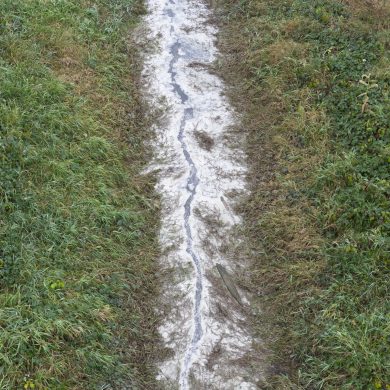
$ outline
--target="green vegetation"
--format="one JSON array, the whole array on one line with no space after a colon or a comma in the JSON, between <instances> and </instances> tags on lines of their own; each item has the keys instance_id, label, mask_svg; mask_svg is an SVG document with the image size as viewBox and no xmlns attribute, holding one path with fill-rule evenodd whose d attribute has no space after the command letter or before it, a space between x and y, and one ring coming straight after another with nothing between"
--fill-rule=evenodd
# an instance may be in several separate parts
<instances>
[{"instance_id":1,"label":"green vegetation","mask_svg":"<svg viewBox=\"0 0 390 390\"><path fill-rule=\"evenodd\" d=\"M148 302L156 292L154 263L155 253L156 202L151 197L153 185L150 179L138 175L147 156L143 148L144 126L136 85L137 65L134 59L135 51L127 37L142 9L136 0L2 0L0 6L0 182L0 389L92 389L107 385L132 388L146 387L153 376L148 359L154 334L154 319Z\"/></svg>"},{"instance_id":2,"label":"green vegetation","mask_svg":"<svg viewBox=\"0 0 390 390\"><path fill-rule=\"evenodd\" d=\"M231 95L243 112L243 126L248 132L248 147L253 193L243 209L246 218L247 246L254 255L252 289L258 292L260 306L266 301L267 325L272 328L278 347L274 357L277 368L269 380L269 388L346 389L390 389L389 344L389 305L388 282L389 278L390 182L390 3L382 0L312 0L246 0L238 1L221 0L216 2L225 21L221 46L228 59L222 64L223 75L236 85ZM257 318L259 333L265 326L264 314Z\"/></svg>"}]
</instances>

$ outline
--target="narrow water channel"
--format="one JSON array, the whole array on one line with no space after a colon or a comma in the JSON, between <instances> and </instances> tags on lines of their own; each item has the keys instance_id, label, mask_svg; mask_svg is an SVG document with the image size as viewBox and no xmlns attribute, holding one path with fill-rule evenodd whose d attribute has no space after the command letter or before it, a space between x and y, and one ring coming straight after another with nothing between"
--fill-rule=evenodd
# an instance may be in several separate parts
<instances>
[{"instance_id":1,"label":"narrow water channel","mask_svg":"<svg viewBox=\"0 0 390 390\"><path fill-rule=\"evenodd\" d=\"M181 145L184 156L189 168L189 174L187 181L186 189L188 193L188 197L184 205L184 221L186 245L186 251L191 257L194 267L196 275L195 288L193 324L194 329L192 339L188 346L184 359L182 369L180 373L180 387L184 389L188 388L188 374L193 357L197 350L198 344L202 337L202 318L200 310L202 300L203 280L202 269L199 257L195 251L193 245L192 231L190 223L190 219L192 215L192 205L196 192L199 181L197 174L197 168L191 156L185 140L185 134L186 124L188 120L193 119L193 107L185 107L188 97L179 84L176 79L176 75L175 66L180 57L181 42L178 38L171 47L171 51L172 59L170 63L169 72L173 89L179 97L184 109L178 135L178 139ZM171 19L175 16L174 12L170 9L168 9Z\"/></svg>"},{"instance_id":2,"label":"narrow water channel","mask_svg":"<svg viewBox=\"0 0 390 390\"><path fill-rule=\"evenodd\" d=\"M240 239L234 231L241 219L234 213L234 205L245 192L245 157L240 149L240 137L231 130L235 115L224 95L225 87L222 82L211 70L218 54L215 45L217 30L210 22L211 12L203 2L188 0L148 0L148 14L145 21L150 52L146 53L143 75L146 96L152 108L160 113L154 128L156 135L154 160L151 167L158 175L157 189L162 199L162 221L160 240L163 254L160 260L165 289L158 305L164 318L160 332L168 354L160 360L158 380L166 389L254 389L261 375L256 364L256 342L251 336L246 315L248 307L243 307L230 295L215 266L221 263L233 277L237 267L243 266L234 251L234 242Z\"/></svg>"}]
</instances>

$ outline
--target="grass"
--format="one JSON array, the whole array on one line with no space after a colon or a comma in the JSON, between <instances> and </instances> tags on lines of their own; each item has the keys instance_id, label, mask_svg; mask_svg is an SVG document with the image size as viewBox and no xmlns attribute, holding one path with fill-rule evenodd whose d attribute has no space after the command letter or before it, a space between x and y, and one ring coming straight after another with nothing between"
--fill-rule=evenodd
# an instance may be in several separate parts
<instances>
[{"instance_id":1,"label":"grass","mask_svg":"<svg viewBox=\"0 0 390 390\"><path fill-rule=\"evenodd\" d=\"M130 29L135 26L142 8L137 0L55 0L3 0L0 5L0 175L1 179L0 198L0 389L87 389L115 387L143 388L151 385L154 375L150 360L155 334L155 320L150 303L157 290L155 266L157 211L152 179L138 175L147 158L143 145L145 120L138 95L136 50L128 38Z\"/></svg>"},{"instance_id":2,"label":"grass","mask_svg":"<svg viewBox=\"0 0 390 390\"><path fill-rule=\"evenodd\" d=\"M222 21L220 46L225 55L220 64L221 72L234 87L230 93L242 117L242 126L248 137L247 146L252 194L241 209L245 217L246 245L247 255L253 259L249 288L258 295L257 303L266 312L257 318L258 333L265 336L274 347L274 370L269 373L268 387L274 389L390 389L389 348L389 302L388 279L389 275L390 119L390 3L380 0L316 1L292 0L244 0L238 1L220 0L214 3Z\"/></svg>"}]
</instances>

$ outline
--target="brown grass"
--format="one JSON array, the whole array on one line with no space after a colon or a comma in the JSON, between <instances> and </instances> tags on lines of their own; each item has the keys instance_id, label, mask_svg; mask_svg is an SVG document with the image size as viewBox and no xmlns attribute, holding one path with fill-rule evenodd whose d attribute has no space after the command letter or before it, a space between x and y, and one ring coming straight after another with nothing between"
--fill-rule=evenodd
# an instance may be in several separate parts
<instances>
[{"instance_id":1,"label":"brown grass","mask_svg":"<svg viewBox=\"0 0 390 390\"><path fill-rule=\"evenodd\" d=\"M389 28L390 24L390 2L387 0L343 0L344 3L347 4L352 13L353 13L359 18L366 20L373 20L376 22L372 24L372 28L376 26L378 30L383 29Z\"/></svg>"},{"instance_id":2,"label":"brown grass","mask_svg":"<svg viewBox=\"0 0 390 390\"><path fill-rule=\"evenodd\" d=\"M259 315L254 319L258 333L272 349L274 366L269 373L269 389L292 389L294 385L280 374L289 372L292 360L291 339L293 335L287 324L292 323L297 303L317 289L317 277L326 264L318 253L322 240L317 228L315 211L299 190L307 179L312 169L320 164L324 156L318 150L326 151L327 137L319 137L316 129L326 125L325 114L312 107L310 90L300 90L289 96L284 93L293 76L292 63L305 63L308 46L294 42L288 38L281 38L270 44L264 44L259 37L259 49L254 52L245 39L244 21L236 23L229 21L228 25L222 27L222 36L220 47L224 54L221 76L233 87L230 91L230 97L239 112L243 113L238 131L245 131L248 137L246 148L249 162L251 194L241 206L245 221L245 241L241 249L251 261L251 280L242 282L255 297L252 304L259 309ZM260 81L258 86L245 84L254 78L252 69L260 63L264 63L278 70ZM293 31L301 25L301 19L285 23L281 21L280 26L264 26L265 29L282 29L287 32ZM300 135L304 133L311 143L303 145ZM300 105L293 112L290 108L293 101L300 101Z\"/></svg>"},{"instance_id":3,"label":"brown grass","mask_svg":"<svg viewBox=\"0 0 390 390\"><path fill-rule=\"evenodd\" d=\"M246 148L250 171L248 177L252 194L241 204L241 211L244 217L246 239L240 251L251 260L251 281L241 279L242 283L255 297L252 304L263 312L255 320L258 332L273 350L275 367L269 374L268 389L299 389L301 382L296 364L300 346L305 345L302 339L306 335L294 333L295 323L303 320L303 302L308 298L315 297L322 288L320 277L327 266L322 250L327 239L323 234L323 227L318 224L319 211L311 202L304 190L312 187L315 173L331 150L331 144L328 139L329 119L316 100L313 90L321 83L326 84L327 75L320 72L310 74L311 81L300 87L296 80L297 68L303 68L308 64L311 46L293 41L299 32L311 26L318 30L318 22L303 15L291 18L280 16L270 9L274 7L280 10L282 6L271 1L263 0L243 2L239 4L230 0L220 0L216 8L228 21L221 28L220 48L223 54L220 70L220 74L232 87L229 95L240 115L241 124L237 130L248 135ZM390 27L390 2L385 0L344 0L353 14L345 28L356 33L370 34L370 29L383 30L382 40L389 40L385 30ZM388 63L382 62L377 67L379 73L388 73Z\"/></svg>"}]
</instances>

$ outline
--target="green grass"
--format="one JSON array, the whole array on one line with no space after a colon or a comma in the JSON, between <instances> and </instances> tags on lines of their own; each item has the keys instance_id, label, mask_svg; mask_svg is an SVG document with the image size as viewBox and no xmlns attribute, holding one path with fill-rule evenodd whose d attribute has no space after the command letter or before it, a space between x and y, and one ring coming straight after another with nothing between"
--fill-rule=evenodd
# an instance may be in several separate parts
<instances>
[{"instance_id":1,"label":"green grass","mask_svg":"<svg viewBox=\"0 0 390 390\"><path fill-rule=\"evenodd\" d=\"M389 308L390 154L390 4L384 1L285 0L281 1L259 0L234 2L221 0L217 4L225 21L221 46L227 58L223 64L224 76L236 86L231 96L243 110L243 127L248 131L248 151L251 168L252 195L242 209L246 217L247 246L254 257L251 288L259 293L258 304L266 309L268 319L258 316L258 333L272 327L276 344L274 360L278 372L269 378L269 388L346 389L386 389L390 387L389 346Z\"/></svg>"},{"instance_id":2,"label":"green grass","mask_svg":"<svg viewBox=\"0 0 390 390\"><path fill-rule=\"evenodd\" d=\"M154 262L155 252L156 203L153 197L151 179L138 176L147 157L143 145L145 120L140 113L141 106L136 86L138 69L135 57L136 51L128 39L129 32L136 23L142 9L136 0L85 1L81 0L3 0L0 5L0 211L0 389L94 389L106 384L131 387L146 386L154 375L150 363L155 320L149 303L156 290Z\"/></svg>"}]
</instances>

